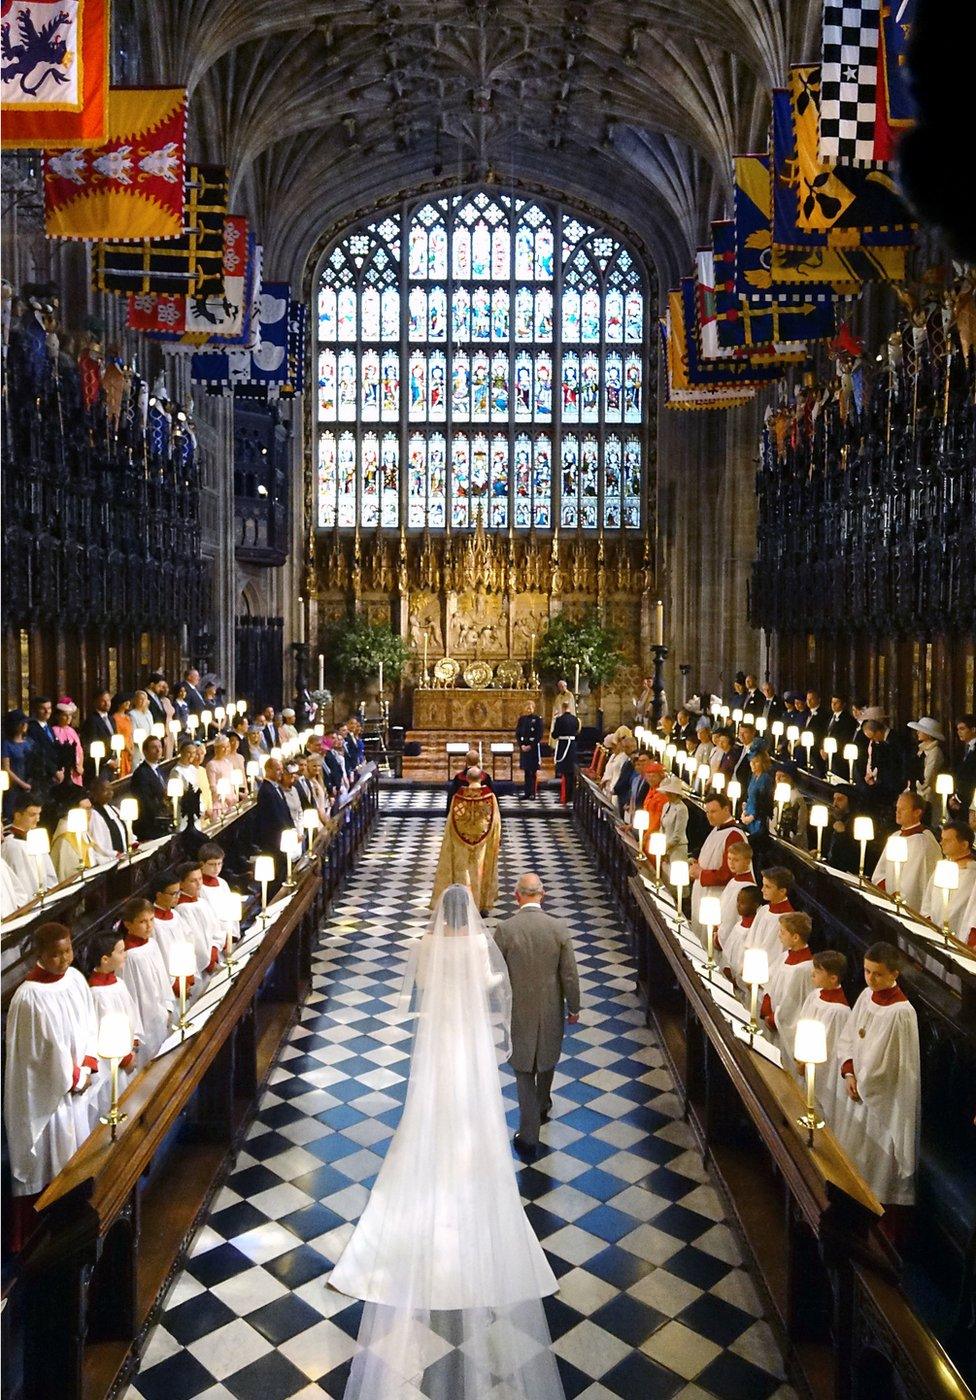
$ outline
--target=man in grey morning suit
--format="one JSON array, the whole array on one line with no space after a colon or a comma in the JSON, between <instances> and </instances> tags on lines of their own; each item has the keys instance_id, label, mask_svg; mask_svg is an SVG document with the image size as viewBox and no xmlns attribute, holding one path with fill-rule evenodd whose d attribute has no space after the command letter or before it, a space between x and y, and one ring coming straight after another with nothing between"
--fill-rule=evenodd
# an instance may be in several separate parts
<instances>
[{"instance_id":1,"label":"man in grey morning suit","mask_svg":"<svg viewBox=\"0 0 976 1400\"><path fill-rule=\"evenodd\" d=\"M548 1120L554 1071L561 1053L565 1003L569 1023L577 1023L580 1005L579 980L570 931L558 920L542 912L541 904L545 893L541 880L533 872L521 875L515 890L520 912L496 925L495 941L506 962L512 987L511 1064L516 1076L521 1121L513 1142L519 1154L531 1160L538 1150L540 1124Z\"/></svg>"}]
</instances>

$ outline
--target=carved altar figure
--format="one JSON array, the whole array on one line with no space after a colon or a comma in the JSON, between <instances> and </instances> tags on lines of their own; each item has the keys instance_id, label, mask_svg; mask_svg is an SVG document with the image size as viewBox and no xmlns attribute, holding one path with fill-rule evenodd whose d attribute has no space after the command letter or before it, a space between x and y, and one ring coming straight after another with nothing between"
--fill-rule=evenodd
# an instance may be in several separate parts
<instances>
[{"instance_id":1,"label":"carved altar figure","mask_svg":"<svg viewBox=\"0 0 976 1400\"><path fill-rule=\"evenodd\" d=\"M476 767L467 771L468 785L456 793L451 802L444 832L430 906L435 907L443 891L451 884L463 884L470 889L480 911L485 914L494 904L498 891L497 866L501 832L500 814L495 794L482 786L480 769Z\"/></svg>"}]
</instances>

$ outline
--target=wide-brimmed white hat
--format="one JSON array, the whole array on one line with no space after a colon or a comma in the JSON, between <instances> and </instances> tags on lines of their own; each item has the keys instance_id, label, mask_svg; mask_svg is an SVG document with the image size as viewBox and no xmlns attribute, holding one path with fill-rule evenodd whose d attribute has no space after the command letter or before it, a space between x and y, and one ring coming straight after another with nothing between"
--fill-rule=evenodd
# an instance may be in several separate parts
<instances>
[{"instance_id":1,"label":"wide-brimmed white hat","mask_svg":"<svg viewBox=\"0 0 976 1400\"><path fill-rule=\"evenodd\" d=\"M669 794L685 795L686 791L685 785L675 776L669 776L662 781L658 786L658 792Z\"/></svg>"},{"instance_id":2,"label":"wide-brimmed white hat","mask_svg":"<svg viewBox=\"0 0 976 1400\"><path fill-rule=\"evenodd\" d=\"M945 736L936 720L929 716L923 716L916 721L909 722L908 728L943 742L945 741Z\"/></svg>"}]
</instances>

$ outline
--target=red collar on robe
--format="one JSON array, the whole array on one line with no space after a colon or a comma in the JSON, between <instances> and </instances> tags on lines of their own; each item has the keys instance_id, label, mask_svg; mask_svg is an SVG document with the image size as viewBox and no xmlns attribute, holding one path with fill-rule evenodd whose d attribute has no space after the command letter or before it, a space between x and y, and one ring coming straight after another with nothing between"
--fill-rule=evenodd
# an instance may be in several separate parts
<instances>
[{"instance_id":1,"label":"red collar on robe","mask_svg":"<svg viewBox=\"0 0 976 1400\"><path fill-rule=\"evenodd\" d=\"M906 828L901 828L900 834L905 837L923 833L923 828L921 824L916 824Z\"/></svg>"},{"instance_id":2,"label":"red collar on robe","mask_svg":"<svg viewBox=\"0 0 976 1400\"><path fill-rule=\"evenodd\" d=\"M768 911L778 915L791 912L795 912L794 908L788 899L780 902L772 902L767 905Z\"/></svg>"},{"instance_id":3,"label":"red collar on robe","mask_svg":"<svg viewBox=\"0 0 976 1400\"><path fill-rule=\"evenodd\" d=\"M114 973L105 974L103 973L93 972L88 979L90 987L100 987L116 985L118 979Z\"/></svg>"},{"instance_id":4,"label":"red collar on robe","mask_svg":"<svg viewBox=\"0 0 976 1400\"><path fill-rule=\"evenodd\" d=\"M124 940L124 945L127 951L141 948L147 945L149 940L136 938L130 935L125 935Z\"/></svg>"},{"instance_id":5,"label":"red collar on robe","mask_svg":"<svg viewBox=\"0 0 976 1400\"><path fill-rule=\"evenodd\" d=\"M716 829L721 831L733 829L738 829L737 824L734 819L730 819L730 820L722 824L718 827Z\"/></svg>"},{"instance_id":6,"label":"red collar on robe","mask_svg":"<svg viewBox=\"0 0 976 1400\"><path fill-rule=\"evenodd\" d=\"M825 1002L837 1004L848 1005L847 999L843 989L839 987L834 989L820 989L819 999Z\"/></svg>"},{"instance_id":7,"label":"red collar on robe","mask_svg":"<svg viewBox=\"0 0 976 1400\"><path fill-rule=\"evenodd\" d=\"M747 928L751 927L754 921L755 915L745 918L741 919L740 922L743 928Z\"/></svg>"},{"instance_id":8,"label":"red collar on robe","mask_svg":"<svg viewBox=\"0 0 976 1400\"><path fill-rule=\"evenodd\" d=\"M52 984L59 981L63 978L64 973L51 973L44 969L40 965L36 965L26 977L25 980L31 982L45 984Z\"/></svg>"},{"instance_id":9,"label":"red collar on robe","mask_svg":"<svg viewBox=\"0 0 976 1400\"><path fill-rule=\"evenodd\" d=\"M735 881L742 882L748 884L754 884L755 882L753 872L745 872L745 873L733 875L732 879Z\"/></svg>"},{"instance_id":10,"label":"red collar on robe","mask_svg":"<svg viewBox=\"0 0 976 1400\"><path fill-rule=\"evenodd\" d=\"M27 832L19 829L12 825L10 832L10 835L14 838L22 841L26 839Z\"/></svg>"},{"instance_id":11,"label":"red collar on robe","mask_svg":"<svg viewBox=\"0 0 976 1400\"><path fill-rule=\"evenodd\" d=\"M211 876L203 876L203 885L210 888L218 888L220 883L219 877Z\"/></svg>"},{"instance_id":12,"label":"red collar on robe","mask_svg":"<svg viewBox=\"0 0 976 1400\"><path fill-rule=\"evenodd\" d=\"M173 918L174 914L172 910L165 910L161 909L157 906L154 906L154 917L159 919L168 920Z\"/></svg>"},{"instance_id":13,"label":"red collar on robe","mask_svg":"<svg viewBox=\"0 0 976 1400\"><path fill-rule=\"evenodd\" d=\"M182 892L179 901L179 905L188 904L192 904L197 902L197 897L192 897Z\"/></svg>"},{"instance_id":14,"label":"red collar on robe","mask_svg":"<svg viewBox=\"0 0 976 1400\"><path fill-rule=\"evenodd\" d=\"M907 998L899 986L895 985L894 987L875 991L872 992L871 999L874 1004L885 1006L889 1006L901 1002L907 1001Z\"/></svg>"},{"instance_id":15,"label":"red collar on robe","mask_svg":"<svg viewBox=\"0 0 976 1400\"><path fill-rule=\"evenodd\" d=\"M797 965L812 961L813 955L812 950L807 946L800 949L790 950L786 955L785 960L785 964L789 966Z\"/></svg>"}]
</instances>

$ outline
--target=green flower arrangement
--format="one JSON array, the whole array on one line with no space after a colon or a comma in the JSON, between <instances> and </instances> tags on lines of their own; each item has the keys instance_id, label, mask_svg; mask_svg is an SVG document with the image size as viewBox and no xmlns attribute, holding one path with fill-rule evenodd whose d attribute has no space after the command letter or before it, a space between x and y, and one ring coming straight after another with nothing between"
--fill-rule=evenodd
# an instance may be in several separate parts
<instances>
[{"instance_id":1,"label":"green flower arrangement","mask_svg":"<svg viewBox=\"0 0 976 1400\"><path fill-rule=\"evenodd\" d=\"M396 682L400 679L409 655L406 645L387 623L372 623L364 619L356 619L349 623L335 624L328 632L325 644L326 663L329 670L339 683L356 685L378 678L380 662L383 666L384 684Z\"/></svg>"},{"instance_id":2,"label":"green flower arrangement","mask_svg":"<svg viewBox=\"0 0 976 1400\"><path fill-rule=\"evenodd\" d=\"M565 679L572 687L577 663L580 669L581 680L586 679L593 688L609 683L616 676L624 661L616 630L602 624L596 609L591 609L581 618L569 618L561 614L549 621L536 654L536 662L543 675L552 680Z\"/></svg>"}]
</instances>

